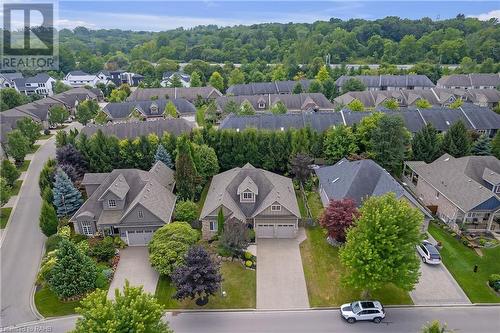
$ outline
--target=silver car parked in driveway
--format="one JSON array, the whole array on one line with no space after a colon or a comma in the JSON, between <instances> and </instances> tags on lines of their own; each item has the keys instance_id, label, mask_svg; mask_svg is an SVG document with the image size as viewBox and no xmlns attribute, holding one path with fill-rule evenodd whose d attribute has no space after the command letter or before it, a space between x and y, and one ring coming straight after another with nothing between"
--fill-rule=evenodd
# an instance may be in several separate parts
<instances>
[{"instance_id":1,"label":"silver car parked in driveway","mask_svg":"<svg viewBox=\"0 0 500 333\"><path fill-rule=\"evenodd\" d=\"M441 257L437 248L428 241L423 241L422 243L416 246L417 250L418 253L424 263L431 264L440 264L441 262Z\"/></svg>"},{"instance_id":2,"label":"silver car parked in driveway","mask_svg":"<svg viewBox=\"0 0 500 333\"><path fill-rule=\"evenodd\" d=\"M382 305L379 301L356 301L349 304L343 304L340 308L340 312L342 317L349 323L354 323L357 321L372 321L376 323L380 323L385 316L385 311Z\"/></svg>"}]
</instances>

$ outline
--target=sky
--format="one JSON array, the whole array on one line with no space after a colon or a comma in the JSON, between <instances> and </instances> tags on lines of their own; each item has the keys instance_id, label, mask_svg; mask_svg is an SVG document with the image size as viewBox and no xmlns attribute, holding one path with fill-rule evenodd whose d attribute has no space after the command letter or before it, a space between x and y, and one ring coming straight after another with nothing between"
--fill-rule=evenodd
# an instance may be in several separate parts
<instances>
[{"instance_id":1,"label":"sky","mask_svg":"<svg viewBox=\"0 0 500 333\"><path fill-rule=\"evenodd\" d=\"M437 1L433 0L415 1L277 1L270 0L252 1L233 0L229 1L206 0L202 1L143 1L113 0L93 1L59 0L59 15L58 24L59 28L73 28L77 26L84 26L90 29L111 29L158 31L181 27L188 28L199 25L215 24L219 26L247 25L256 23L275 22L285 23L290 22L311 23L318 20L327 20L333 17L342 19L359 18L371 20L388 16L397 16L413 19L427 17L434 19L442 19L454 17L459 13L487 20L494 16L500 20L500 1L463 1L459 0ZM18 2L21 0L9 0Z\"/></svg>"}]
</instances>

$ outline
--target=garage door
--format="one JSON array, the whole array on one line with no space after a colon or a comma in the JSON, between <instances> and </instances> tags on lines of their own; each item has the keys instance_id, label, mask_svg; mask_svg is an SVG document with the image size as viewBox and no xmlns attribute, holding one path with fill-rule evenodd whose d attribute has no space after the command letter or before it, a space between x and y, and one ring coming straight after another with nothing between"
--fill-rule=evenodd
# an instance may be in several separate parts
<instances>
[{"instance_id":1,"label":"garage door","mask_svg":"<svg viewBox=\"0 0 500 333\"><path fill-rule=\"evenodd\" d=\"M259 238L274 238L274 224L267 224L257 223L256 226L256 237Z\"/></svg>"},{"instance_id":2,"label":"garage door","mask_svg":"<svg viewBox=\"0 0 500 333\"><path fill-rule=\"evenodd\" d=\"M153 234L153 230L129 230L127 231L128 241L128 245L133 246L146 246L149 242Z\"/></svg>"},{"instance_id":3,"label":"garage door","mask_svg":"<svg viewBox=\"0 0 500 333\"><path fill-rule=\"evenodd\" d=\"M275 233L276 238L291 238L295 237L295 225L293 224L277 224L276 228Z\"/></svg>"}]
</instances>

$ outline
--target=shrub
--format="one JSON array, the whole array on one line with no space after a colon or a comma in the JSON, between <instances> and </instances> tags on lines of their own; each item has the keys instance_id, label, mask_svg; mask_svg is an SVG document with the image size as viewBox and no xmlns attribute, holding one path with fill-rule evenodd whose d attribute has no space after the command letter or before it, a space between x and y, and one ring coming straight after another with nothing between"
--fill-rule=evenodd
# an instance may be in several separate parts
<instances>
[{"instance_id":1,"label":"shrub","mask_svg":"<svg viewBox=\"0 0 500 333\"><path fill-rule=\"evenodd\" d=\"M127 245L119 236L115 236L117 237L114 237L113 243L116 249L117 248L122 249L126 247Z\"/></svg>"},{"instance_id":2,"label":"shrub","mask_svg":"<svg viewBox=\"0 0 500 333\"><path fill-rule=\"evenodd\" d=\"M69 226L67 225L60 227L57 232L60 236L66 238L66 239L70 239L71 234L71 230Z\"/></svg>"},{"instance_id":3,"label":"shrub","mask_svg":"<svg viewBox=\"0 0 500 333\"><path fill-rule=\"evenodd\" d=\"M62 240L63 238L59 235L55 234L48 237L45 244L46 251L49 252L56 250L58 248L59 244Z\"/></svg>"},{"instance_id":4,"label":"shrub","mask_svg":"<svg viewBox=\"0 0 500 333\"><path fill-rule=\"evenodd\" d=\"M248 234L248 235L250 242L253 242L251 243L255 242L256 235L255 234L255 230L253 229L249 229Z\"/></svg>"},{"instance_id":5,"label":"shrub","mask_svg":"<svg viewBox=\"0 0 500 333\"><path fill-rule=\"evenodd\" d=\"M74 234L71 236L71 240L75 243L78 243L84 240L87 240L87 237L85 235L81 234Z\"/></svg>"},{"instance_id":6,"label":"shrub","mask_svg":"<svg viewBox=\"0 0 500 333\"><path fill-rule=\"evenodd\" d=\"M491 275L490 275L488 283L495 291L499 291L500 289L500 274L493 274Z\"/></svg>"},{"instance_id":7,"label":"shrub","mask_svg":"<svg viewBox=\"0 0 500 333\"><path fill-rule=\"evenodd\" d=\"M90 247L88 240L84 239L86 240L79 241L81 242L76 243L77 248L83 253L89 253Z\"/></svg>"},{"instance_id":8,"label":"shrub","mask_svg":"<svg viewBox=\"0 0 500 333\"><path fill-rule=\"evenodd\" d=\"M6 181L9 186L13 186L15 182L19 177L21 173L20 172L8 159L4 159L1 163L0 173L0 177L3 177Z\"/></svg>"},{"instance_id":9,"label":"shrub","mask_svg":"<svg viewBox=\"0 0 500 333\"><path fill-rule=\"evenodd\" d=\"M479 240L479 245L481 246L485 246L486 242L486 240L482 238Z\"/></svg>"},{"instance_id":10,"label":"shrub","mask_svg":"<svg viewBox=\"0 0 500 333\"><path fill-rule=\"evenodd\" d=\"M253 257L252 253L251 253L247 251L245 251L244 254L244 258L247 260L251 260Z\"/></svg>"},{"instance_id":11,"label":"shrub","mask_svg":"<svg viewBox=\"0 0 500 333\"><path fill-rule=\"evenodd\" d=\"M187 200L187 201L178 201L175 207L175 213L174 211L175 220L179 221L183 221L187 222L191 224L196 220L198 219L198 206L192 201Z\"/></svg>"},{"instance_id":12,"label":"shrub","mask_svg":"<svg viewBox=\"0 0 500 333\"><path fill-rule=\"evenodd\" d=\"M113 275L113 270L111 268L107 268L103 270L102 273L106 278L108 281L111 280L111 279Z\"/></svg>"},{"instance_id":13,"label":"shrub","mask_svg":"<svg viewBox=\"0 0 500 333\"><path fill-rule=\"evenodd\" d=\"M43 133L45 134L43 135L50 135L50 130L48 129L44 129Z\"/></svg>"},{"instance_id":14,"label":"shrub","mask_svg":"<svg viewBox=\"0 0 500 333\"><path fill-rule=\"evenodd\" d=\"M253 266L253 262L251 260L247 260L245 263L245 266L250 268L251 267Z\"/></svg>"},{"instance_id":15,"label":"shrub","mask_svg":"<svg viewBox=\"0 0 500 333\"><path fill-rule=\"evenodd\" d=\"M225 257L231 257L233 254L233 252L229 249L225 247L220 244L219 244L217 252L220 256Z\"/></svg>"},{"instance_id":16,"label":"shrub","mask_svg":"<svg viewBox=\"0 0 500 333\"><path fill-rule=\"evenodd\" d=\"M105 276L102 272L97 275L97 278L95 282L95 287L100 289L104 289L106 286L108 282L108 280L106 276Z\"/></svg>"},{"instance_id":17,"label":"shrub","mask_svg":"<svg viewBox=\"0 0 500 333\"><path fill-rule=\"evenodd\" d=\"M54 265L55 267L57 250L55 250L47 253L45 257L42 261L40 270L37 276L37 280L36 283L42 285L44 285Z\"/></svg>"},{"instance_id":18,"label":"shrub","mask_svg":"<svg viewBox=\"0 0 500 333\"><path fill-rule=\"evenodd\" d=\"M109 261L115 254L114 239L108 236L103 239L103 240L98 242L90 249L89 254L97 259L97 260L102 261Z\"/></svg>"}]
</instances>

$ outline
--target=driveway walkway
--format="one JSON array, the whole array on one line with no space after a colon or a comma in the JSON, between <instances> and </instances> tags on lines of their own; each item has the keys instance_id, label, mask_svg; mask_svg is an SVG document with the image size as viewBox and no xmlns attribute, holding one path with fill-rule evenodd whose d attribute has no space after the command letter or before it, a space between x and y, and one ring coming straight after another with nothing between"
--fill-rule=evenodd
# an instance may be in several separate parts
<instances>
[{"instance_id":1,"label":"driveway walkway","mask_svg":"<svg viewBox=\"0 0 500 333\"><path fill-rule=\"evenodd\" d=\"M116 271L108 292L108 298L114 299L115 293L115 289L117 288L121 291L125 284L125 280L128 280L131 286L143 286L143 290L154 295L159 276L157 272L152 268L149 262L147 247L128 247L120 251L120 260Z\"/></svg>"},{"instance_id":2,"label":"driveway walkway","mask_svg":"<svg viewBox=\"0 0 500 333\"><path fill-rule=\"evenodd\" d=\"M257 239L257 309L288 309L309 308L309 303L299 246L304 234L301 228L298 239Z\"/></svg>"}]
</instances>

